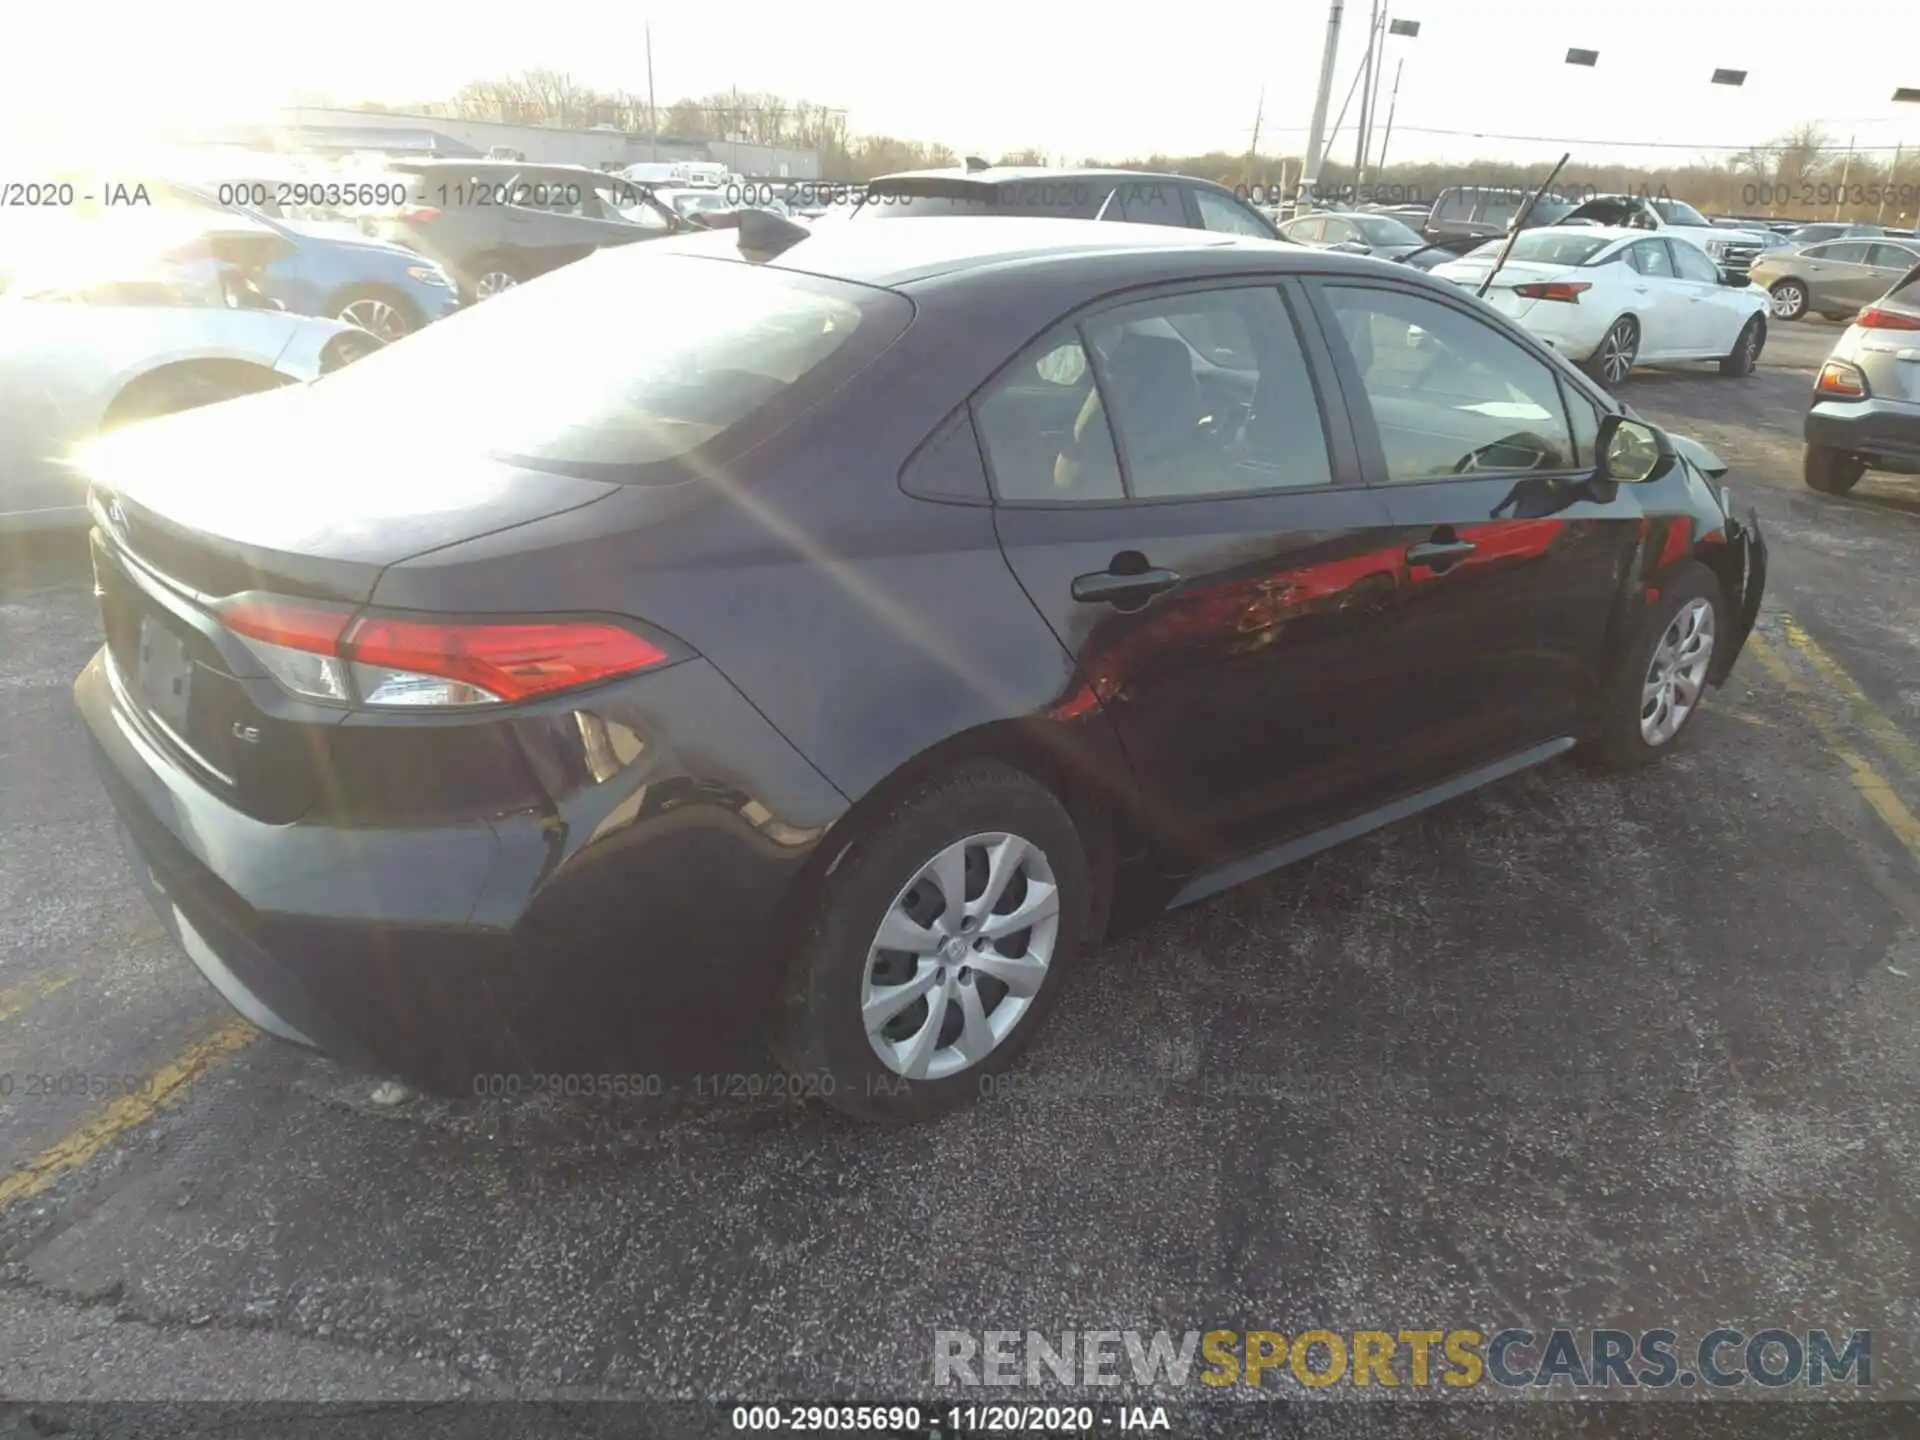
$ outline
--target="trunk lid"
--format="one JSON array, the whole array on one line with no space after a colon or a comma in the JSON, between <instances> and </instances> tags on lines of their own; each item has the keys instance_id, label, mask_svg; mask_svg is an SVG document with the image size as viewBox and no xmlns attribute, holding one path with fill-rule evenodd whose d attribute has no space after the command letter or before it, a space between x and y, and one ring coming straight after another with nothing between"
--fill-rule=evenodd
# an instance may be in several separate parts
<instances>
[{"instance_id":1,"label":"trunk lid","mask_svg":"<svg viewBox=\"0 0 1920 1440\"><path fill-rule=\"evenodd\" d=\"M152 571L183 589L211 598L252 590L353 603L364 603L385 567L414 555L593 503L620 488L610 483L524 469L462 451L441 432L459 418L426 419L412 432L343 434L293 387L156 420L114 435L92 448L84 464L112 542Z\"/></svg>"},{"instance_id":2,"label":"trunk lid","mask_svg":"<svg viewBox=\"0 0 1920 1440\"><path fill-rule=\"evenodd\" d=\"M85 469L94 482L93 565L103 627L120 701L156 742L190 765L203 784L242 811L270 823L290 823L312 807L330 762L330 733L345 714L293 700L278 689L257 656L221 625L209 602L249 590L360 606L390 565L426 551L485 536L597 502L620 486L531 471L445 450L443 422L423 423L415 434L331 433L301 421L300 396L278 391L150 422L109 437L88 456Z\"/></svg>"},{"instance_id":3,"label":"trunk lid","mask_svg":"<svg viewBox=\"0 0 1920 1440\"><path fill-rule=\"evenodd\" d=\"M1483 299L1497 310L1511 317L1522 315L1537 302L1517 295L1514 290L1518 285L1554 280L1579 278L1577 268L1556 264L1510 261L1500 269ZM1485 260L1458 261L1447 264L1445 278L1471 293L1476 293L1493 264L1492 258Z\"/></svg>"}]
</instances>

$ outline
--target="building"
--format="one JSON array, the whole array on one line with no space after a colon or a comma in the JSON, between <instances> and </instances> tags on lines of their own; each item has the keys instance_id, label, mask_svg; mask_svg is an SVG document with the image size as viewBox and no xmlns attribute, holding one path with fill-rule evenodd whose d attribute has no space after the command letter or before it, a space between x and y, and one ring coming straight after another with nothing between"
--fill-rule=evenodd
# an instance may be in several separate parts
<instances>
[{"instance_id":1,"label":"building","mask_svg":"<svg viewBox=\"0 0 1920 1440\"><path fill-rule=\"evenodd\" d=\"M710 160L725 164L735 173L760 177L821 178L820 158L815 152L741 143L634 134L614 128L572 129L433 116L312 107L291 107L281 112L276 123L204 138L284 150L342 154L372 151L412 155L481 156L496 148L518 153L531 163L575 164L608 170L643 161Z\"/></svg>"}]
</instances>

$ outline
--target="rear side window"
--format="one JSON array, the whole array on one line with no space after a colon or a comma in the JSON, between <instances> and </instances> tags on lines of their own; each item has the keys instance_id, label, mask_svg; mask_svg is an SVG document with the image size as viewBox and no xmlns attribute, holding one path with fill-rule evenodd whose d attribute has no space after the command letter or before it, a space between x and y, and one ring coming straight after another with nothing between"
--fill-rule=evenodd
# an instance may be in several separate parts
<instances>
[{"instance_id":1,"label":"rear side window","mask_svg":"<svg viewBox=\"0 0 1920 1440\"><path fill-rule=\"evenodd\" d=\"M1030 347L974 402L975 421L999 500L1006 503L1098 502L1121 499L1124 492L1112 438L1096 392L1093 371L1077 330L1063 325Z\"/></svg>"},{"instance_id":2,"label":"rear side window","mask_svg":"<svg viewBox=\"0 0 1920 1440\"><path fill-rule=\"evenodd\" d=\"M1248 210L1236 199L1197 187L1193 192L1203 228L1212 231L1241 234L1269 239L1273 238L1273 230L1259 216Z\"/></svg>"},{"instance_id":3,"label":"rear side window","mask_svg":"<svg viewBox=\"0 0 1920 1440\"><path fill-rule=\"evenodd\" d=\"M1920 252L1896 245L1882 243L1871 246L1870 262L1875 268L1904 269L1920 262Z\"/></svg>"},{"instance_id":4,"label":"rear side window","mask_svg":"<svg viewBox=\"0 0 1920 1440\"><path fill-rule=\"evenodd\" d=\"M1331 484L1332 472L1314 384L1287 309L1275 288L1248 287L1203 291L1149 300L1103 312L1084 325L1099 375L1100 401L1116 427L1132 496L1144 499L1198 498ZM1212 353L1202 354L1193 341L1205 335Z\"/></svg>"},{"instance_id":5,"label":"rear side window","mask_svg":"<svg viewBox=\"0 0 1920 1440\"><path fill-rule=\"evenodd\" d=\"M1105 217L1130 222L1186 227L1187 219L1181 196L1181 187L1155 180L1143 181L1128 181L1120 182Z\"/></svg>"},{"instance_id":6,"label":"rear side window","mask_svg":"<svg viewBox=\"0 0 1920 1440\"><path fill-rule=\"evenodd\" d=\"M400 435L417 431L424 415L458 416L458 423L433 429L437 465L451 461L448 451L485 454L511 463L622 483L673 483L685 478L684 468L660 464L703 449L718 463L810 407L865 366L903 331L912 313L908 300L888 292L732 261L653 253L653 247L621 247L573 265L434 324L310 386L312 404L336 408L341 433Z\"/></svg>"},{"instance_id":7,"label":"rear side window","mask_svg":"<svg viewBox=\"0 0 1920 1440\"><path fill-rule=\"evenodd\" d=\"M1677 278L1672 258L1664 241L1653 240L1639 242L1629 247L1626 252L1629 263L1635 271L1643 275L1662 278Z\"/></svg>"}]
</instances>

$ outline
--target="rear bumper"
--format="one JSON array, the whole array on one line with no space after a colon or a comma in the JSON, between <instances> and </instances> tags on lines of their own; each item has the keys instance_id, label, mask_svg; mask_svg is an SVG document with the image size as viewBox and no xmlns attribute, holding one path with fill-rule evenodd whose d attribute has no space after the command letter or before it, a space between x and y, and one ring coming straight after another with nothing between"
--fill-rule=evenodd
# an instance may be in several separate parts
<instances>
[{"instance_id":1,"label":"rear bumper","mask_svg":"<svg viewBox=\"0 0 1920 1440\"><path fill-rule=\"evenodd\" d=\"M1879 467L1912 472L1920 467L1920 404L1879 398L1854 401L1822 400L1814 404L1805 417L1803 433L1806 443L1860 454Z\"/></svg>"},{"instance_id":2,"label":"rear bumper","mask_svg":"<svg viewBox=\"0 0 1920 1440\"><path fill-rule=\"evenodd\" d=\"M565 753L542 755L556 792L552 809L427 827L260 822L232 808L176 763L125 702L104 651L83 670L75 689L101 779L121 818L138 878L171 935L229 1005L263 1029L366 1070L446 1093L499 1092L499 1077L657 1075L670 1082L706 1070L758 1066L764 1053L764 1022L784 953L781 923L818 838L846 803L702 660L594 694L595 713L515 720L551 742L561 732L602 737L568 784ZM609 728L634 738L624 765L604 743ZM690 766L674 734L706 746ZM737 782L758 770L754 799Z\"/></svg>"}]
</instances>

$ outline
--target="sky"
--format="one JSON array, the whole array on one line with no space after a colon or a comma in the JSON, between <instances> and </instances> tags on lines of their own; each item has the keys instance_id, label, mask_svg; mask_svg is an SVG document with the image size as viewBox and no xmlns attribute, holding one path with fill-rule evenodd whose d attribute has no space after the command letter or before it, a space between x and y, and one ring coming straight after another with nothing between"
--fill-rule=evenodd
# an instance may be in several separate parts
<instances>
[{"instance_id":1,"label":"sky","mask_svg":"<svg viewBox=\"0 0 1920 1440\"><path fill-rule=\"evenodd\" d=\"M237 0L175 0L160 6L15 0L0 61L0 161L32 154L129 162L160 125L264 118L300 93L400 102L448 95L466 79L549 65L593 86L646 91L646 27L650 22L659 103L736 86L845 108L853 131L944 141L965 154L1033 147L1069 159L1245 150L1259 109L1263 153L1302 150L1327 26L1326 0L1215 0L1208 6L1042 4L997 0L924 8L865 0L807 7L757 0L647 12L626 0L550 0L489 19L486 7L394 6L387 0L332 0L319 12ZM1896 86L1920 86L1920 4L1913 0L1850 0L1843 39L1824 21L1791 46L1763 0L1393 0L1393 14L1421 22L1420 36L1387 42L1381 114L1402 60L1390 159L1459 162L1479 158L1552 161L1569 140L1578 160L1648 165L1763 141L1806 121L1820 121L1838 142L1920 151L1920 105L1890 103ZM1371 0L1347 5L1330 112L1339 111L1364 51ZM1709 85L1714 67L1748 69L1743 89ZM1352 160L1358 100L1332 153ZM1601 52L1593 70L1562 63L1570 45Z\"/></svg>"}]
</instances>

